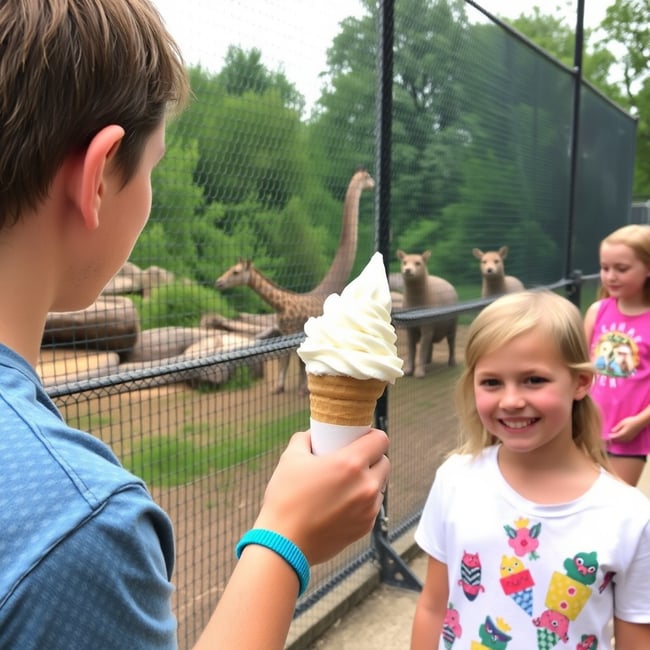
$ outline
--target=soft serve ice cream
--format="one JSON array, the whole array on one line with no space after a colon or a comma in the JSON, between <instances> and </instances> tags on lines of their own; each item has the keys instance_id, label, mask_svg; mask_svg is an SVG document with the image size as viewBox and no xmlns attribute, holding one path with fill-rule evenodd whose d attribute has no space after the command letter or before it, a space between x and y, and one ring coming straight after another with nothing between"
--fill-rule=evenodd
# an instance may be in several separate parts
<instances>
[{"instance_id":1,"label":"soft serve ice cream","mask_svg":"<svg viewBox=\"0 0 650 650\"><path fill-rule=\"evenodd\" d=\"M391 297L381 254L375 253L360 275L343 289L341 294L332 294L325 299L322 316L309 318L304 327L306 338L297 351L306 366L310 396L312 446L315 453L325 453L352 440L369 429L376 403L387 385L403 375L403 362L397 354L395 330L391 322Z\"/></svg>"}]
</instances>

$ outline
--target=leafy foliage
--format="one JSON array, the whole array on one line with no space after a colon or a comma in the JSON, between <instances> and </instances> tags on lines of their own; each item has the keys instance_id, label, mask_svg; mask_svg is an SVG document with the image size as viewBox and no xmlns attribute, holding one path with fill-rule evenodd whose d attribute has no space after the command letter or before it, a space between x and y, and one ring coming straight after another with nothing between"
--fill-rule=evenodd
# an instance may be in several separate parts
<instances>
[{"instance_id":1,"label":"leafy foliage","mask_svg":"<svg viewBox=\"0 0 650 650\"><path fill-rule=\"evenodd\" d=\"M139 313L142 330L169 326L188 327L198 327L202 313L219 313L227 317L231 317L235 315L233 310L219 293L214 289L184 282L177 282L155 288L148 297L131 296Z\"/></svg>"},{"instance_id":2,"label":"leafy foliage","mask_svg":"<svg viewBox=\"0 0 650 650\"><path fill-rule=\"evenodd\" d=\"M463 0L399 0L395 7L394 78L390 197L391 267L396 270L395 250L432 251L430 271L462 285L476 282L471 249L511 245L507 269L530 284L553 281L563 274L570 199L570 157L572 125L574 28L534 8L509 22L536 47L493 25L470 22ZM222 70L215 75L195 66L189 70L194 99L188 109L167 126L167 155L153 175L154 199L151 218L133 252L132 261L141 266L160 265L211 293L214 280L241 256L250 258L263 273L288 290L308 291L322 279L338 248L343 199L349 178L358 164L371 168L376 146L376 49L379 6L374 0L362 0L363 14L343 20L328 52L322 94L312 115L304 117L304 99L282 72L268 69L261 51L230 47ZM637 113L635 193L650 197L650 90L647 42L650 18L647 0L616 0L607 12L599 40L586 30L582 73L601 93ZM615 213L627 188L610 188L608 156L621 149L619 133L586 133L580 209L583 217L577 228L577 248L587 253ZM355 275L374 250L375 225L367 216L376 197L362 196ZM268 306L245 286L220 295L219 310L268 311ZM172 293L147 321L186 322ZM625 49L623 84L616 82L614 46ZM562 68L535 48L542 48L568 68ZM610 117L587 112L589 119L607 121ZM193 297L195 304L209 301Z\"/></svg>"}]
</instances>

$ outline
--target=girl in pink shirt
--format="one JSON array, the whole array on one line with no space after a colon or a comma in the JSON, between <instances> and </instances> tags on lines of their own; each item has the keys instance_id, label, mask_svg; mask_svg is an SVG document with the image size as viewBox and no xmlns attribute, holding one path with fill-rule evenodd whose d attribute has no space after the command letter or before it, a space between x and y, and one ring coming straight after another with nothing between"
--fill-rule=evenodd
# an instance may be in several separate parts
<instances>
[{"instance_id":1,"label":"girl in pink shirt","mask_svg":"<svg viewBox=\"0 0 650 650\"><path fill-rule=\"evenodd\" d=\"M600 247L600 270L601 286L598 300L590 306L585 316L585 330L590 347L591 358L597 371L590 394L600 408L603 425L602 433L614 469L628 484L637 485L650 451L650 225L633 224L618 229L604 239Z\"/></svg>"}]
</instances>

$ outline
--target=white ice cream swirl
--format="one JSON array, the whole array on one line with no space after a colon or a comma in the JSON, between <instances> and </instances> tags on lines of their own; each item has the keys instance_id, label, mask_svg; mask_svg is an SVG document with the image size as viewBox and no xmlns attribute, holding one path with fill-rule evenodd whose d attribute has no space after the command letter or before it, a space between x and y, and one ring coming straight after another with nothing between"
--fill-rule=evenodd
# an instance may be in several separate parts
<instances>
[{"instance_id":1,"label":"white ice cream swirl","mask_svg":"<svg viewBox=\"0 0 650 650\"><path fill-rule=\"evenodd\" d=\"M306 338L298 349L299 356L306 363L306 373L316 375L339 375L362 379L374 378L391 383L403 375L402 367L403 361L397 356L396 333L391 321L391 297L381 253L376 252L360 275L346 286L340 294L332 294L325 299L322 316L309 318L304 327Z\"/></svg>"}]
</instances>

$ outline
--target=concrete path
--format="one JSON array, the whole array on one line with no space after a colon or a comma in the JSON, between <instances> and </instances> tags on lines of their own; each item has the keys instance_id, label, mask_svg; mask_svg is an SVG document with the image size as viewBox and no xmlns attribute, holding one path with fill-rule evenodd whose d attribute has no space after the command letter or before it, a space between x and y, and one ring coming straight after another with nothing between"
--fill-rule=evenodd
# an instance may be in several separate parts
<instances>
[{"instance_id":1,"label":"concrete path","mask_svg":"<svg viewBox=\"0 0 650 650\"><path fill-rule=\"evenodd\" d=\"M417 592L381 585L377 589L352 611L339 621L322 637L306 650L376 650L380 649L401 650L409 650L411 624L417 598ZM412 572L424 581L426 569L426 559L422 554L409 564ZM650 499L650 465L641 477L639 487Z\"/></svg>"}]
</instances>

